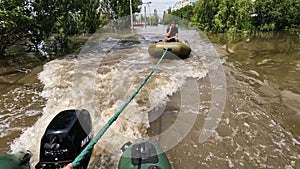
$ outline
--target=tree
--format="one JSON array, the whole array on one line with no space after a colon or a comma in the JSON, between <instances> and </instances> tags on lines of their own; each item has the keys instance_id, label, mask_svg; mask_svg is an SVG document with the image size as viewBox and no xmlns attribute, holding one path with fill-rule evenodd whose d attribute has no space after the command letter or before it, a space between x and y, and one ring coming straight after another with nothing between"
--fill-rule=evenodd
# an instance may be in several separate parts
<instances>
[{"instance_id":1,"label":"tree","mask_svg":"<svg viewBox=\"0 0 300 169\"><path fill-rule=\"evenodd\" d=\"M236 1L228 0L202 0L195 3L194 14L191 20L192 24L206 31L219 32L225 32L232 31L230 32L243 31L249 31L255 28L263 31L267 30L280 30L288 28L296 27L300 25L300 1L290 0L234 0Z\"/></svg>"},{"instance_id":2,"label":"tree","mask_svg":"<svg viewBox=\"0 0 300 169\"><path fill-rule=\"evenodd\" d=\"M28 32L33 23L33 19L32 16L30 16L28 8L24 8L29 4L26 4L26 1L22 0L2 0L0 4L0 43L1 41L0 50L0 55L5 55L5 50L6 52L7 47L14 44L20 40L21 39L28 37Z\"/></svg>"},{"instance_id":3,"label":"tree","mask_svg":"<svg viewBox=\"0 0 300 169\"><path fill-rule=\"evenodd\" d=\"M171 12L171 7L169 7L167 11L164 11L163 18L161 22L163 23L161 24L169 24L174 21L179 17L176 16L171 14L172 10Z\"/></svg>"},{"instance_id":4,"label":"tree","mask_svg":"<svg viewBox=\"0 0 300 169\"><path fill-rule=\"evenodd\" d=\"M250 13L252 10L253 4L252 6L253 2L252 0L238 0L234 1L228 0L221 0L218 6L218 10L215 16L214 15L213 24L214 22L212 29L214 32L222 32L231 31L235 32L241 30L248 30L251 28L251 24Z\"/></svg>"},{"instance_id":5,"label":"tree","mask_svg":"<svg viewBox=\"0 0 300 169\"><path fill-rule=\"evenodd\" d=\"M158 17L157 11L158 10L154 9L154 13L152 17L151 18L151 24L154 25L158 25L159 19L159 15Z\"/></svg>"},{"instance_id":6,"label":"tree","mask_svg":"<svg viewBox=\"0 0 300 169\"><path fill-rule=\"evenodd\" d=\"M94 33L101 24L100 1L98 0L85 0L81 1L75 0L67 0L63 1L59 0L36 0L32 1L26 0L1 0L0 9L0 16L1 20L0 25L0 36L1 44L0 51L2 55L9 46L23 40L29 40L36 50L42 41L49 39L50 36L54 37L55 41L54 43L56 47L66 47L67 45L68 37L77 34L85 32Z\"/></svg>"},{"instance_id":7,"label":"tree","mask_svg":"<svg viewBox=\"0 0 300 169\"><path fill-rule=\"evenodd\" d=\"M298 1L292 0L257 0L253 3L255 4L254 8L254 12L256 15L253 19L253 25L257 28L261 30L268 30L270 29L275 30L279 30L292 27L298 25L299 27L300 23L300 2L297 0Z\"/></svg>"},{"instance_id":8,"label":"tree","mask_svg":"<svg viewBox=\"0 0 300 169\"><path fill-rule=\"evenodd\" d=\"M206 31L211 31L214 25L213 20L218 11L218 7L220 2L220 0L202 0L196 2L194 8L194 14L192 18L191 19L192 24Z\"/></svg>"},{"instance_id":9,"label":"tree","mask_svg":"<svg viewBox=\"0 0 300 169\"><path fill-rule=\"evenodd\" d=\"M102 1L102 7L109 10L105 11L110 14L111 18L114 20L121 19L122 17L129 16L130 14L130 1L128 0L105 0L107 1ZM133 13L138 12L140 12L140 10L139 6L142 5L142 0L132 0L132 5Z\"/></svg>"},{"instance_id":10,"label":"tree","mask_svg":"<svg viewBox=\"0 0 300 169\"><path fill-rule=\"evenodd\" d=\"M172 11L171 14L186 20L190 21L193 15L193 6L189 5L186 6L175 11Z\"/></svg>"},{"instance_id":11,"label":"tree","mask_svg":"<svg viewBox=\"0 0 300 169\"><path fill-rule=\"evenodd\" d=\"M218 32L233 31L243 30L247 30L251 28L251 20L250 15L253 10L253 0L238 0L234 1L228 0L204 0L198 1L195 5L194 12L194 16L192 17L191 22L198 27L206 31Z\"/></svg>"},{"instance_id":12,"label":"tree","mask_svg":"<svg viewBox=\"0 0 300 169\"><path fill-rule=\"evenodd\" d=\"M46 39L53 35L59 43L57 44L62 44L62 48L66 46L67 37L84 32L93 33L97 30L100 24L100 13L98 9L100 5L99 0L82 0L84 1L72 0L65 1L57 0L35 0L32 5L33 9L32 13L34 13L35 27L33 27L31 31L33 35L31 41L35 44L39 44L41 41Z\"/></svg>"}]
</instances>

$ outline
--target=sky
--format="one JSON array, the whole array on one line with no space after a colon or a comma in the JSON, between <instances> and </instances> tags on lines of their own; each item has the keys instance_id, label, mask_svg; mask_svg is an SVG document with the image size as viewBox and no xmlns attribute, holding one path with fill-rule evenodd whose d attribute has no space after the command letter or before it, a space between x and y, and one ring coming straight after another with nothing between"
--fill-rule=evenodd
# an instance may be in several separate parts
<instances>
[{"instance_id":1,"label":"sky","mask_svg":"<svg viewBox=\"0 0 300 169\"><path fill-rule=\"evenodd\" d=\"M159 17L162 17L163 15L163 11L166 10L174 4L176 4L174 3L181 0L143 0L143 3L151 2L150 7L152 16L153 14L154 9L157 9ZM147 15L149 15L149 9L147 4L144 4L142 5L147 7ZM144 7L143 7L141 12L144 14Z\"/></svg>"}]
</instances>

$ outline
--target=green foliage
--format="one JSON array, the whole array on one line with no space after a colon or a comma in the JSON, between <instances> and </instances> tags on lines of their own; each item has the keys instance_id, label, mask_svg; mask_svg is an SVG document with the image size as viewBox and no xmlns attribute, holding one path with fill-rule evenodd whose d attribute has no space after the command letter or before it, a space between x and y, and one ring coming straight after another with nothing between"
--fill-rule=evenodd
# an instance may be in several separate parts
<instances>
[{"instance_id":1,"label":"green foliage","mask_svg":"<svg viewBox=\"0 0 300 169\"><path fill-rule=\"evenodd\" d=\"M170 13L165 13L163 17L163 20L160 22L163 24L168 25L172 22L175 22L176 24L181 26L182 27L188 27L189 25L188 20L186 20L180 17L173 15Z\"/></svg>"},{"instance_id":2,"label":"green foliage","mask_svg":"<svg viewBox=\"0 0 300 169\"><path fill-rule=\"evenodd\" d=\"M175 22L176 26L177 26L181 28L190 29L191 24L190 26L189 21L186 20L171 14L164 14L163 21L162 19L162 24L167 25L168 25L172 22Z\"/></svg>"},{"instance_id":3,"label":"green foliage","mask_svg":"<svg viewBox=\"0 0 300 169\"><path fill-rule=\"evenodd\" d=\"M165 13L163 17L162 24L167 25L171 22L176 18L174 15L168 14Z\"/></svg>"},{"instance_id":4,"label":"green foliage","mask_svg":"<svg viewBox=\"0 0 300 169\"><path fill-rule=\"evenodd\" d=\"M218 6L220 2L220 0L200 0L202 1L197 1L195 5L194 6L194 14L192 18L191 19L192 24L206 31L212 30L212 29L214 25L213 20L218 11Z\"/></svg>"},{"instance_id":5,"label":"green foliage","mask_svg":"<svg viewBox=\"0 0 300 169\"><path fill-rule=\"evenodd\" d=\"M254 29L263 30L280 30L284 29L289 28L299 27L300 23L300 0L234 0L236 1L228 0L199 0L193 7L193 15L191 18L191 23L201 29L206 31L217 32L226 32L249 31ZM174 14L180 13L180 11L175 11Z\"/></svg>"},{"instance_id":6,"label":"green foliage","mask_svg":"<svg viewBox=\"0 0 300 169\"><path fill-rule=\"evenodd\" d=\"M198 1L195 5L194 12L195 13L192 19L192 23L200 28L206 30L204 31L221 32L230 31L234 32L240 30L247 30L251 28L251 14L253 6L253 0L238 0L234 1L228 0L212 0L214 1L207 0Z\"/></svg>"},{"instance_id":7,"label":"green foliage","mask_svg":"<svg viewBox=\"0 0 300 169\"><path fill-rule=\"evenodd\" d=\"M61 47L65 47L67 43L68 37L83 32L95 32L100 23L98 8L99 8L99 0L87 0L83 1L73 0L68 0L64 1L58 0L37 0L33 1L23 0L1 0L0 9L0 37L2 44L0 48L1 54L4 54L7 47L23 40L29 40L36 48L43 40L47 40L51 36L55 39L54 43Z\"/></svg>"},{"instance_id":8,"label":"green foliage","mask_svg":"<svg viewBox=\"0 0 300 169\"><path fill-rule=\"evenodd\" d=\"M186 6L175 11L172 11L171 14L181 18L182 19L184 19L190 21L190 20L193 15L193 6L187 5L189 6Z\"/></svg>"},{"instance_id":9,"label":"green foliage","mask_svg":"<svg viewBox=\"0 0 300 169\"><path fill-rule=\"evenodd\" d=\"M102 1L102 7L105 9L110 9L106 11L111 17L114 20L120 19L126 16L129 16L130 14L130 1L128 0L104 0L106 1ZM132 0L132 7L133 13L138 12L140 12L140 10L139 6L142 5L142 0Z\"/></svg>"},{"instance_id":10,"label":"green foliage","mask_svg":"<svg viewBox=\"0 0 300 169\"><path fill-rule=\"evenodd\" d=\"M111 19L115 20L125 16L131 15L130 14L129 0L107 0L103 1L95 0L18 0L0 0L0 37L1 43L0 50L0 54L3 54L9 46L21 41L26 42L30 42L36 49L41 42L46 40L52 43L50 46L54 49L65 48L68 44L68 38L74 35L84 33L93 33L102 25L107 24ZM132 0L133 4L133 12L140 12L138 6L142 4L142 0Z\"/></svg>"},{"instance_id":11,"label":"green foliage","mask_svg":"<svg viewBox=\"0 0 300 169\"><path fill-rule=\"evenodd\" d=\"M30 31L33 35L30 40L35 44L39 44L43 40L47 39L51 36L54 36L54 44L58 44L54 48L63 48L67 46L68 37L77 34L85 32L94 33L98 28L100 24L100 14L98 10L100 4L98 0L85 0L81 1L75 0L68 0L64 1L58 0L35 0L32 4L33 9L33 13L35 25Z\"/></svg>"},{"instance_id":12,"label":"green foliage","mask_svg":"<svg viewBox=\"0 0 300 169\"><path fill-rule=\"evenodd\" d=\"M152 17L151 18L151 23L150 21L151 25L156 25L154 26L158 25L159 19L159 15L158 17L157 11L158 10L154 9L154 13Z\"/></svg>"},{"instance_id":13,"label":"green foliage","mask_svg":"<svg viewBox=\"0 0 300 169\"><path fill-rule=\"evenodd\" d=\"M0 39L1 43L0 48L0 55L4 54L7 47L16 43L18 40L28 36L28 33L29 29L33 23L33 19L32 16L28 15L28 11L25 7L25 4L26 5L24 0L2 0L0 4Z\"/></svg>"},{"instance_id":14,"label":"green foliage","mask_svg":"<svg viewBox=\"0 0 300 169\"><path fill-rule=\"evenodd\" d=\"M262 30L280 30L293 27L295 25L300 25L300 1L298 0L255 0L255 5L254 10L257 15L257 16L253 18L253 24L257 29Z\"/></svg>"},{"instance_id":15,"label":"green foliage","mask_svg":"<svg viewBox=\"0 0 300 169\"><path fill-rule=\"evenodd\" d=\"M171 11L171 9L169 9L168 13L164 13L163 20L162 19L162 24L167 24L167 25L171 23L172 22L174 22L181 27L189 27L189 22L190 22L193 15L194 15L193 10L194 7L189 5L175 11Z\"/></svg>"}]
</instances>

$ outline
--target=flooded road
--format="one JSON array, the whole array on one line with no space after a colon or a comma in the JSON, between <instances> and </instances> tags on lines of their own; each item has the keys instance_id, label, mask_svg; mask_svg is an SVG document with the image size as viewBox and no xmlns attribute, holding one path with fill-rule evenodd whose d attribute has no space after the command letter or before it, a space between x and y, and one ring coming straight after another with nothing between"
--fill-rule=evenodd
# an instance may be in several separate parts
<instances>
[{"instance_id":1,"label":"flooded road","mask_svg":"<svg viewBox=\"0 0 300 169\"><path fill-rule=\"evenodd\" d=\"M205 35L196 31L186 30L180 30L180 38L189 42L192 48L191 58L184 60L164 60L150 80L117 121L108 131L97 145L89 168L116 168L120 152L119 148L127 141L142 138L148 138L156 140L167 153L173 168L226 168L300 168L300 106L300 73L300 40L298 35L284 33L267 37L247 39L231 43L223 41L221 36L211 36L212 44ZM0 149L2 153L24 149L28 149L35 153L31 161L33 167L38 160L39 142L44 130L55 115L64 109L79 108L87 109L92 114L94 130L96 133L129 97L156 63L157 59L150 57L147 51L148 44L163 38L165 27L138 28L134 34L123 32L94 34L82 49L80 54L75 57L67 57L46 63L40 73L35 72L30 79L35 79L35 75L39 77L32 83L21 83L3 91L1 100L0 135Z\"/></svg>"}]
</instances>

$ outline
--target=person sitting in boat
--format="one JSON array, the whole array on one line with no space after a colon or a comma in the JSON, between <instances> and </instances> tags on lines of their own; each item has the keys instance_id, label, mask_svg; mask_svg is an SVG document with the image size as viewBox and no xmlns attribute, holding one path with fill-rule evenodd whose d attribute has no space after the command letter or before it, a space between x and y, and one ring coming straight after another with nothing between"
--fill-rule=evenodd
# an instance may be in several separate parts
<instances>
[{"instance_id":1,"label":"person sitting in boat","mask_svg":"<svg viewBox=\"0 0 300 169\"><path fill-rule=\"evenodd\" d=\"M172 22L169 27L168 26L166 33L167 31L166 36L166 41L169 42L177 42L178 40L178 28L176 27L174 22Z\"/></svg>"}]
</instances>

